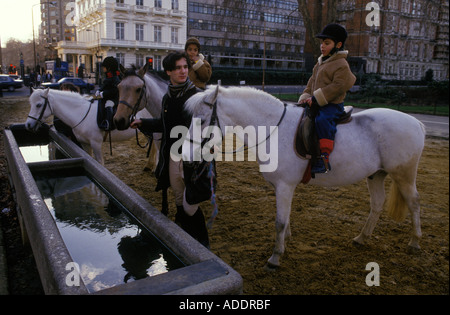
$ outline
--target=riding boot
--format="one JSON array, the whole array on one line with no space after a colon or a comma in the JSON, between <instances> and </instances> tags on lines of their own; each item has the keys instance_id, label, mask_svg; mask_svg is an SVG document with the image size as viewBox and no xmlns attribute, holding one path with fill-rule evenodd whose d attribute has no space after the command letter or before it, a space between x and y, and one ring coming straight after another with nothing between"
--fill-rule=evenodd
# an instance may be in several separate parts
<instances>
[{"instance_id":1,"label":"riding boot","mask_svg":"<svg viewBox=\"0 0 450 315\"><path fill-rule=\"evenodd\" d=\"M183 206L176 206L177 211L175 215L175 223L181 227L182 227L182 223L184 219L187 215L184 210Z\"/></svg>"},{"instance_id":2,"label":"riding boot","mask_svg":"<svg viewBox=\"0 0 450 315\"><path fill-rule=\"evenodd\" d=\"M210 249L210 245L208 232L207 229L204 215L202 211L199 206L196 212L192 217L193 223L193 227L195 228L196 232L196 239L204 246L208 249Z\"/></svg>"},{"instance_id":3,"label":"riding boot","mask_svg":"<svg viewBox=\"0 0 450 315\"><path fill-rule=\"evenodd\" d=\"M205 219L202 211L199 207L193 216L189 216L184 210L182 206L177 206L177 212L175 218L175 222L184 230L195 239L207 248L209 249L210 247L208 232L206 226Z\"/></svg>"}]
</instances>

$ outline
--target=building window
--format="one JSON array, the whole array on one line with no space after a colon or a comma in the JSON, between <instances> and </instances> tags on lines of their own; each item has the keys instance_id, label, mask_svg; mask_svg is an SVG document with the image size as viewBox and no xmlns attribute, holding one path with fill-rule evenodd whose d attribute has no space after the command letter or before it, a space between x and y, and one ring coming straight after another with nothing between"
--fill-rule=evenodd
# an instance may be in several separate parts
<instances>
[{"instance_id":1,"label":"building window","mask_svg":"<svg viewBox=\"0 0 450 315\"><path fill-rule=\"evenodd\" d=\"M162 42L162 27L160 26L154 26L154 41L159 43Z\"/></svg>"},{"instance_id":2,"label":"building window","mask_svg":"<svg viewBox=\"0 0 450 315\"><path fill-rule=\"evenodd\" d=\"M144 59L145 61L144 55L140 54L136 54L136 66L140 68L144 66Z\"/></svg>"},{"instance_id":3,"label":"building window","mask_svg":"<svg viewBox=\"0 0 450 315\"><path fill-rule=\"evenodd\" d=\"M119 64L126 66L125 65L125 54L123 53L116 53L116 58Z\"/></svg>"},{"instance_id":4,"label":"building window","mask_svg":"<svg viewBox=\"0 0 450 315\"><path fill-rule=\"evenodd\" d=\"M158 71L162 70L161 63L162 62L161 59L162 59L161 56L157 56L159 55L155 56L154 55L154 59L153 66L156 71Z\"/></svg>"},{"instance_id":5,"label":"building window","mask_svg":"<svg viewBox=\"0 0 450 315\"><path fill-rule=\"evenodd\" d=\"M162 8L162 0L155 0L155 8Z\"/></svg>"},{"instance_id":6,"label":"building window","mask_svg":"<svg viewBox=\"0 0 450 315\"><path fill-rule=\"evenodd\" d=\"M176 44L178 44L178 40L179 28L175 27L171 27L171 43Z\"/></svg>"},{"instance_id":7,"label":"building window","mask_svg":"<svg viewBox=\"0 0 450 315\"><path fill-rule=\"evenodd\" d=\"M172 9L175 10L179 10L179 1L177 0L172 0Z\"/></svg>"},{"instance_id":8,"label":"building window","mask_svg":"<svg viewBox=\"0 0 450 315\"><path fill-rule=\"evenodd\" d=\"M119 40L124 40L124 34L125 28L124 23L120 22L116 22L116 39Z\"/></svg>"},{"instance_id":9,"label":"building window","mask_svg":"<svg viewBox=\"0 0 450 315\"><path fill-rule=\"evenodd\" d=\"M139 6L143 6L143 4L144 0L136 0L136 5Z\"/></svg>"},{"instance_id":10,"label":"building window","mask_svg":"<svg viewBox=\"0 0 450 315\"><path fill-rule=\"evenodd\" d=\"M137 24L136 27L136 41L144 41L144 25L140 24Z\"/></svg>"}]
</instances>

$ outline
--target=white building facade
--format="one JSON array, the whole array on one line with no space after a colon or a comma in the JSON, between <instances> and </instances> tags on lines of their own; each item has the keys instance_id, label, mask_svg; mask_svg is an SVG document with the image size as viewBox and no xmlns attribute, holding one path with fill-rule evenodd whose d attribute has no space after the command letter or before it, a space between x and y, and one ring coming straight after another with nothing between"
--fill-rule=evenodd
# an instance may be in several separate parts
<instances>
[{"instance_id":1,"label":"white building facade","mask_svg":"<svg viewBox=\"0 0 450 315\"><path fill-rule=\"evenodd\" d=\"M109 56L116 57L121 64L126 68L132 65L143 66L148 58L153 58L153 66L157 71L162 69L162 59L172 50L183 50L186 41L187 27L187 0L77 0L72 3L73 7L71 15L66 18L66 23L75 23L77 28L77 42L62 41L58 43L57 52L62 61L67 61L71 64L71 68L76 76L81 65L84 70L82 74L86 77L95 78L99 70L98 64L105 58Z\"/></svg>"}]
</instances>

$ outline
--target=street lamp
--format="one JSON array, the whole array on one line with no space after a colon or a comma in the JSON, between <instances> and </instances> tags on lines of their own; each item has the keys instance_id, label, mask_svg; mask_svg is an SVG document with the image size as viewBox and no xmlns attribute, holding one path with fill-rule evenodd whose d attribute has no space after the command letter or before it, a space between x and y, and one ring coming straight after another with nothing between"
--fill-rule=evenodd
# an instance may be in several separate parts
<instances>
[{"instance_id":1,"label":"street lamp","mask_svg":"<svg viewBox=\"0 0 450 315\"><path fill-rule=\"evenodd\" d=\"M86 31L93 32L95 32L97 35L97 51L95 55L95 56L97 59L97 64L98 80L97 84L100 85L101 83L101 69L100 62L101 64L102 55L98 54L100 53L100 32L90 29L86 29Z\"/></svg>"}]
</instances>

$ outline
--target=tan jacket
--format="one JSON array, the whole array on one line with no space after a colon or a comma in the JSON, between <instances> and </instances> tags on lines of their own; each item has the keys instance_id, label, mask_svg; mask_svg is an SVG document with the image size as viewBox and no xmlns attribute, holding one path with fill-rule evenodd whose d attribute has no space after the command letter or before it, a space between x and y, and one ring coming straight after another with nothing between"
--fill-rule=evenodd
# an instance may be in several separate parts
<instances>
[{"instance_id":1,"label":"tan jacket","mask_svg":"<svg viewBox=\"0 0 450 315\"><path fill-rule=\"evenodd\" d=\"M212 69L210 65L205 59L205 57L201 54L199 54L200 59L192 65L192 66L189 70L188 74L189 78L195 85L197 87L204 89L206 88L206 83L210 80L212 73Z\"/></svg>"},{"instance_id":2,"label":"tan jacket","mask_svg":"<svg viewBox=\"0 0 450 315\"><path fill-rule=\"evenodd\" d=\"M338 104L344 101L347 91L354 85L356 78L351 71L347 59L348 51L338 51L338 52L322 62L323 55L318 58L318 62L313 69L313 73L307 84L307 86L300 97L299 102L312 96L314 96L321 107L330 103Z\"/></svg>"}]
</instances>

